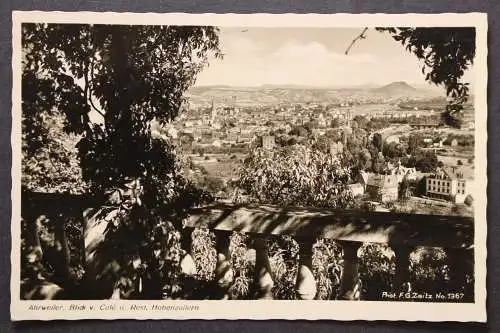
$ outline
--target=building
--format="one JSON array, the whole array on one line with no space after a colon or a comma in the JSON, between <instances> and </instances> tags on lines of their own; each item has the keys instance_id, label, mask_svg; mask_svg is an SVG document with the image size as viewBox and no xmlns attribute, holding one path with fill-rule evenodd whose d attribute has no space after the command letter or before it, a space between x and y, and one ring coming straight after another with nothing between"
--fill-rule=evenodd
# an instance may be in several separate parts
<instances>
[{"instance_id":1,"label":"building","mask_svg":"<svg viewBox=\"0 0 500 333\"><path fill-rule=\"evenodd\" d=\"M473 177L473 171L471 168L463 167L446 167L438 169L435 173L427 177L426 182L426 195L429 197L447 200L457 203L463 203L468 195L472 194L472 189L474 184Z\"/></svg>"},{"instance_id":2,"label":"building","mask_svg":"<svg viewBox=\"0 0 500 333\"><path fill-rule=\"evenodd\" d=\"M221 140L216 139L216 141L215 139L212 143L212 146L217 147L215 148L219 148L222 147L222 143Z\"/></svg>"},{"instance_id":3,"label":"building","mask_svg":"<svg viewBox=\"0 0 500 333\"><path fill-rule=\"evenodd\" d=\"M399 144L400 142L399 136L397 135L389 135L389 136L385 138L385 143L387 144L394 143Z\"/></svg>"},{"instance_id":4,"label":"building","mask_svg":"<svg viewBox=\"0 0 500 333\"><path fill-rule=\"evenodd\" d=\"M354 197L358 196L362 196L365 192L365 188L364 188L363 184L359 183L353 183L355 184L351 184L347 185L347 188L350 190Z\"/></svg>"},{"instance_id":5,"label":"building","mask_svg":"<svg viewBox=\"0 0 500 333\"><path fill-rule=\"evenodd\" d=\"M217 119L217 115L218 111L216 107L215 106L214 100L212 98L211 111L211 116L210 123L213 127L214 126Z\"/></svg>"},{"instance_id":6,"label":"building","mask_svg":"<svg viewBox=\"0 0 500 333\"><path fill-rule=\"evenodd\" d=\"M364 190L366 193L366 188L368 181L368 180L373 174L374 173L363 171L365 170L360 170L354 178L354 182L362 184L363 188L364 186Z\"/></svg>"},{"instance_id":7,"label":"building","mask_svg":"<svg viewBox=\"0 0 500 333\"><path fill-rule=\"evenodd\" d=\"M274 149L275 145L276 145L275 140L275 138L276 137L267 135L262 137L262 146L264 149L268 149L270 150Z\"/></svg>"},{"instance_id":8,"label":"building","mask_svg":"<svg viewBox=\"0 0 500 333\"><path fill-rule=\"evenodd\" d=\"M391 175L395 175L397 177L398 181L399 182L400 182L404 179L409 180L415 180L417 177L417 172L415 168L413 167L411 168L405 167L402 165L400 160L394 165L389 162L387 164L387 169Z\"/></svg>"},{"instance_id":9,"label":"building","mask_svg":"<svg viewBox=\"0 0 500 333\"><path fill-rule=\"evenodd\" d=\"M329 149L330 153L332 156L336 156L343 153L344 145L340 142L336 142L338 143L331 143Z\"/></svg>"},{"instance_id":10,"label":"building","mask_svg":"<svg viewBox=\"0 0 500 333\"><path fill-rule=\"evenodd\" d=\"M366 187L366 191L372 199L376 201L385 203L386 202L396 201L398 198L398 193L399 183L398 179L396 175L386 175L372 174L367 181Z\"/></svg>"}]
</instances>

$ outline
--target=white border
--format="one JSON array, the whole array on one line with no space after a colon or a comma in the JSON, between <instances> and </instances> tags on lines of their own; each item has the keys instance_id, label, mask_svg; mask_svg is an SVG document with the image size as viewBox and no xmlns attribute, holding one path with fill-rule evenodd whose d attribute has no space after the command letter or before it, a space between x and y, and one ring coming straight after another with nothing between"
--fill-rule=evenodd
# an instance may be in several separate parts
<instances>
[{"instance_id":1,"label":"white border","mask_svg":"<svg viewBox=\"0 0 500 333\"><path fill-rule=\"evenodd\" d=\"M483 13L407 14L245 14L125 13L99 12L48 12L34 11L28 12L14 11L13 15L12 42L13 48L12 133L11 137L12 151L12 213L11 230L12 240L11 265L11 320L96 319L302 319L311 320L324 319L347 320L381 320L486 322L486 244L487 222L486 218L487 156L487 15ZM160 25L205 25L251 27L366 27L389 26L472 26L476 27L475 94L475 175L476 182L475 205L475 303L471 304L347 301L155 301L20 301L20 257L21 135L21 28L22 22ZM132 304L155 304L200 307L195 311L129 311ZM29 305L63 305L82 304L95 309L83 311L28 311ZM115 305L114 311L100 311L100 306Z\"/></svg>"}]
</instances>

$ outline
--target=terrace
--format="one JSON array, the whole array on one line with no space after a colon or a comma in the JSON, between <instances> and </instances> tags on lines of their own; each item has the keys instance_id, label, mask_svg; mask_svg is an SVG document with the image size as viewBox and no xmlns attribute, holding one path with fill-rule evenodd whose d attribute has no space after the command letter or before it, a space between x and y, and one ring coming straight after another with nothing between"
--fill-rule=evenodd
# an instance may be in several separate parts
<instances>
[{"instance_id":1,"label":"terrace","mask_svg":"<svg viewBox=\"0 0 500 333\"><path fill-rule=\"evenodd\" d=\"M215 283L218 287L221 298L228 298L228 291L233 281L233 277L229 251L230 237L233 232L244 233L251 237L256 256L254 282L258 290L257 299L271 299L274 282L268 255L267 240L271 237L292 236L300 245L298 273L296 279L296 291L301 299L315 299L317 285L312 269L313 244L317 238L333 239L341 245L343 250L343 268L338 299L347 300L360 299L357 290L359 261L358 250L364 243L387 244L395 253L395 291L407 291L404 287L409 280L410 254L416 247L438 247L445 248L448 260L451 287L458 291L466 282L466 272L473 270L474 220L468 217L392 213L386 212L365 212L308 208L297 208L262 205L240 205L217 203L210 206L191 209L182 227L181 244L185 254L180 266L186 275L193 274L189 264L194 262L192 251L192 232L197 228L207 228L215 232L217 260L215 270ZM113 288L113 280L106 286L98 277L103 275L102 266L103 258L96 258L100 255L96 250L98 244L103 242L107 223L90 223L83 215L86 208L95 204L88 198L57 194L23 193L23 217L28 223L31 237L25 237L28 248L40 247L39 232L37 228L36 217L43 214L57 221L54 234L60 249L56 262L69 262L68 242L64 224L70 217L85 221L85 262L88 287ZM58 265L59 276L68 276L63 265ZM108 289L104 294L110 294Z\"/></svg>"}]
</instances>

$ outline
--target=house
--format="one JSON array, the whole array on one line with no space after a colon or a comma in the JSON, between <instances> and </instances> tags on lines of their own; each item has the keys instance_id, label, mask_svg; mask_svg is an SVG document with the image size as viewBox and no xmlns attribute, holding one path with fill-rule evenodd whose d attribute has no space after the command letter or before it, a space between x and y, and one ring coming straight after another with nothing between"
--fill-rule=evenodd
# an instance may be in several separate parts
<instances>
[{"instance_id":1,"label":"house","mask_svg":"<svg viewBox=\"0 0 500 333\"><path fill-rule=\"evenodd\" d=\"M348 190L350 190L354 197L363 195L365 191L364 185L360 183L353 183L355 184L351 184L347 185Z\"/></svg>"},{"instance_id":2,"label":"house","mask_svg":"<svg viewBox=\"0 0 500 333\"><path fill-rule=\"evenodd\" d=\"M398 193L399 183L397 175L386 175L372 174L368 179L366 186L366 191L370 196L373 200L385 203L386 202L396 201L398 198Z\"/></svg>"},{"instance_id":3,"label":"house","mask_svg":"<svg viewBox=\"0 0 500 333\"><path fill-rule=\"evenodd\" d=\"M341 142L337 142L335 143L331 143L329 148L331 156L336 156L343 153L344 146L343 145Z\"/></svg>"},{"instance_id":4,"label":"house","mask_svg":"<svg viewBox=\"0 0 500 333\"><path fill-rule=\"evenodd\" d=\"M464 203L467 196L472 194L474 184L472 167L454 167L444 167L437 170L436 173L429 175L426 180L426 195L433 198L443 199L457 203Z\"/></svg>"},{"instance_id":5,"label":"house","mask_svg":"<svg viewBox=\"0 0 500 333\"><path fill-rule=\"evenodd\" d=\"M276 137L267 135L262 137L262 147L265 149L271 150L274 149L275 145L276 145L275 140L275 138Z\"/></svg>"},{"instance_id":6,"label":"house","mask_svg":"<svg viewBox=\"0 0 500 333\"><path fill-rule=\"evenodd\" d=\"M385 138L385 143L390 144L390 143L394 143L399 144L400 142L399 136L397 135L390 135Z\"/></svg>"},{"instance_id":7,"label":"house","mask_svg":"<svg viewBox=\"0 0 500 333\"><path fill-rule=\"evenodd\" d=\"M405 167L402 165L400 160L394 165L391 164L393 163L388 162L387 167L388 170L391 175L393 175L397 176L398 182L400 182L404 179L411 180L415 180L417 177L417 172L415 168L414 167L410 168Z\"/></svg>"},{"instance_id":8,"label":"house","mask_svg":"<svg viewBox=\"0 0 500 333\"><path fill-rule=\"evenodd\" d=\"M362 170L354 177L354 181L357 183L359 183L363 186L364 190L365 191L366 191L366 187L368 183L368 179L374 175L373 173L370 173L363 170Z\"/></svg>"},{"instance_id":9,"label":"house","mask_svg":"<svg viewBox=\"0 0 500 333\"><path fill-rule=\"evenodd\" d=\"M216 147L217 148L223 147L222 146L222 142L219 140L217 139L212 142L212 146Z\"/></svg>"}]
</instances>

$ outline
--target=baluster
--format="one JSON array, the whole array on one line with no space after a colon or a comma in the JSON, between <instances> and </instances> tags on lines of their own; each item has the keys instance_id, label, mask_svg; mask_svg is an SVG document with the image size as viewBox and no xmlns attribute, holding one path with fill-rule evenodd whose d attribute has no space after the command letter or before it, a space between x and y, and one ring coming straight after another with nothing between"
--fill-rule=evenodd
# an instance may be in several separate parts
<instances>
[{"instance_id":1,"label":"baluster","mask_svg":"<svg viewBox=\"0 0 500 333\"><path fill-rule=\"evenodd\" d=\"M340 285L339 290L338 298L344 300L358 300L360 293L359 274L358 270L359 266L359 262L357 252L362 243L358 242L344 241L339 241L343 249L343 271Z\"/></svg>"},{"instance_id":2,"label":"baluster","mask_svg":"<svg viewBox=\"0 0 500 333\"><path fill-rule=\"evenodd\" d=\"M27 249L26 260L31 264L38 264L42 259L43 253L39 236L40 235L40 231L38 227L38 220L34 217L30 216L25 218L26 222L26 234L24 235Z\"/></svg>"},{"instance_id":3,"label":"baluster","mask_svg":"<svg viewBox=\"0 0 500 333\"><path fill-rule=\"evenodd\" d=\"M272 271L270 265L268 254L267 237L263 235L257 235L253 240L253 246L256 252L255 271L254 281L256 288L256 299L273 299L272 289L274 285L274 281Z\"/></svg>"},{"instance_id":4,"label":"baluster","mask_svg":"<svg viewBox=\"0 0 500 333\"><path fill-rule=\"evenodd\" d=\"M471 290L467 290L468 283L467 282L467 276L468 274L470 279L473 275L474 269L474 253L473 249L448 248L446 252L448 259L450 284L449 282L449 292L454 293L464 293L464 297L472 298L467 300L471 301L473 300L473 282Z\"/></svg>"},{"instance_id":5,"label":"baluster","mask_svg":"<svg viewBox=\"0 0 500 333\"><path fill-rule=\"evenodd\" d=\"M230 297L228 292L233 282L234 278L234 272L231 266L231 261L229 248L231 232L225 231L216 230L214 231L216 238L216 243L217 259L215 271L215 276L216 282L219 288L219 298L224 299L229 299Z\"/></svg>"},{"instance_id":6,"label":"baluster","mask_svg":"<svg viewBox=\"0 0 500 333\"><path fill-rule=\"evenodd\" d=\"M194 230L193 228L184 228L182 231L180 243L181 249L184 250L185 254L180 263L181 271L184 275L192 276L196 274L196 265L192 253L192 234Z\"/></svg>"},{"instance_id":7,"label":"baluster","mask_svg":"<svg viewBox=\"0 0 500 333\"><path fill-rule=\"evenodd\" d=\"M299 264L297 277L296 284L296 290L300 298L304 300L311 300L315 298L317 291L317 287L316 283L315 278L312 272L312 263L313 243L313 239L299 238L296 240L299 244Z\"/></svg>"},{"instance_id":8,"label":"baluster","mask_svg":"<svg viewBox=\"0 0 500 333\"><path fill-rule=\"evenodd\" d=\"M393 286L396 292L407 292L411 291L410 278L409 267L410 269L410 255L414 248L409 246L403 246L399 245L397 246L391 246L395 254L395 274Z\"/></svg>"},{"instance_id":9,"label":"baluster","mask_svg":"<svg viewBox=\"0 0 500 333\"><path fill-rule=\"evenodd\" d=\"M70 280L70 254L67 237L65 229L64 220L60 215L54 218L55 229L55 233L54 235L56 243L55 246L55 250L57 254L57 263L54 263L55 275L59 281L60 281L64 284L66 283L70 283L69 278Z\"/></svg>"},{"instance_id":10,"label":"baluster","mask_svg":"<svg viewBox=\"0 0 500 333\"><path fill-rule=\"evenodd\" d=\"M114 288L113 283L108 279L108 275L102 274L106 266L113 262L113 259L109 257L109 253L98 250L105 240L105 231L107 227L107 222L102 219L97 219L97 214L102 210L89 208L83 212L84 224L84 236L85 258L85 291L88 299L99 299L108 298L112 295Z\"/></svg>"},{"instance_id":11,"label":"baluster","mask_svg":"<svg viewBox=\"0 0 500 333\"><path fill-rule=\"evenodd\" d=\"M181 248L184 252L184 256L182 258L180 262L181 273L183 273L181 294L175 296L180 297L185 299L189 299L193 290L195 290L196 285L197 281L196 281L195 277L197 270L192 251L192 234L195 228L183 228L181 232L181 236L180 243Z\"/></svg>"}]
</instances>

